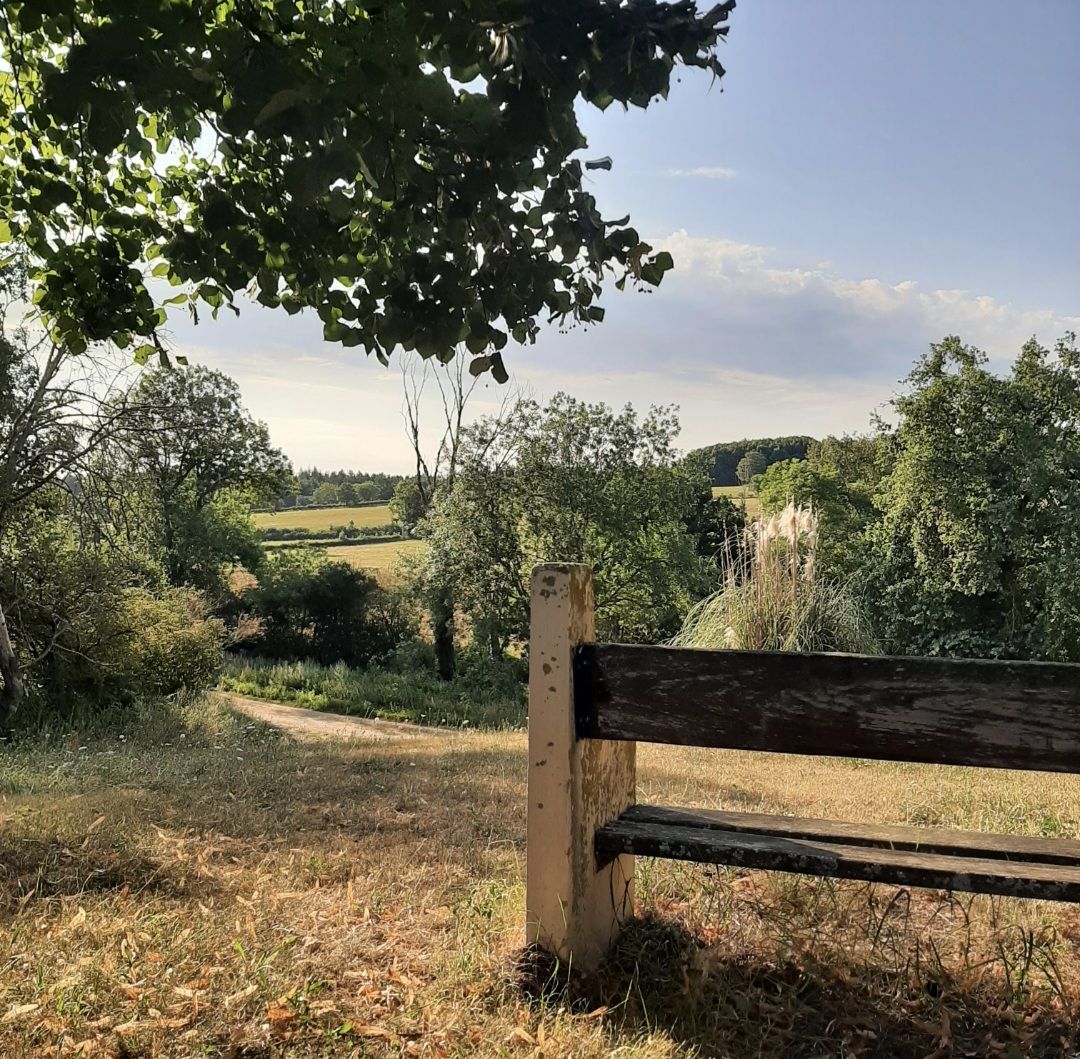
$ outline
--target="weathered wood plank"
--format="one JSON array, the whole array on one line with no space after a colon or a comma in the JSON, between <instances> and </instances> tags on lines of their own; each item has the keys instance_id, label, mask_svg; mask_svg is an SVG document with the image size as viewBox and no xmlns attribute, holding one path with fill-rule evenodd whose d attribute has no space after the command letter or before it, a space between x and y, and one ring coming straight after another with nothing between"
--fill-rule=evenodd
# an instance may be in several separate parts
<instances>
[{"instance_id":1,"label":"weathered wood plank","mask_svg":"<svg viewBox=\"0 0 1080 1059\"><path fill-rule=\"evenodd\" d=\"M897 825L873 825L818 819L778 816L758 813L676 808L638 804L628 809L618 819L627 822L703 828L709 830L828 842L854 846L912 851L962 857L1024 861L1080 867L1080 841Z\"/></svg>"},{"instance_id":2,"label":"weathered wood plank","mask_svg":"<svg viewBox=\"0 0 1080 1059\"><path fill-rule=\"evenodd\" d=\"M815 755L1080 773L1080 665L924 658L700 650L602 644L582 646L577 656L575 682L578 736Z\"/></svg>"},{"instance_id":3,"label":"weathered wood plank","mask_svg":"<svg viewBox=\"0 0 1080 1059\"><path fill-rule=\"evenodd\" d=\"M725 832L707 828L640 823L620 818L598 829L595 844L598 863L606 863L619 854L631 854L916 887L1072 902L1080 901L1080 868L1053 864L938 855L928 853L882 849L756 834Z\"/></svg>"}]
</instances>

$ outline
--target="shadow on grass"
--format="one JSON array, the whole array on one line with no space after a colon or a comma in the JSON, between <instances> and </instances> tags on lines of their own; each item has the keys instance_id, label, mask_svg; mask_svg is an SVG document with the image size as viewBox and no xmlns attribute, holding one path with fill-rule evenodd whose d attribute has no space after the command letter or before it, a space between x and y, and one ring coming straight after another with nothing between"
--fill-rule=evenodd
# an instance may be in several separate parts
<instances>
[{"instance_id":1,"label":"shadow on grass","mask_svg":"<svg viewBox=\"0 0 1080 1059\"><path fill-rule=\"evenodd\" d=\"M12 838L0 841L0 923L6 923L30 902L88 894L127 893L135 895L149 893L190 898L206 893L205 882L175 875L173 869L152 858L121 851L91 847L73 848L60 841L29 838Z\"/></svg>"},{"instance_id":2,"label":"shadow on grass","mask_svg":"<svg viewBox=\"0 0 1080 1059\"><path fill-rule=\"evenodd\" d=\"M734 959L675 923L650 915L628 924L603 969L590 976L573 973L546 954L530 948L519 954L512 979L514 990L537 1007L565 1006L581 1013L601 1011L613 1041L660 1033L706 1059L761 1057L765 1059L951 1059L962 1056L1056 1059L1079 1056L1076 1019L1054 1007L1020 1010L1003 991L985 985L973 987L935 979L914 988L908 981L880 970L860 976L834 963L789 959L770 960L756 952Z\"/></svg>"}]
</instances>

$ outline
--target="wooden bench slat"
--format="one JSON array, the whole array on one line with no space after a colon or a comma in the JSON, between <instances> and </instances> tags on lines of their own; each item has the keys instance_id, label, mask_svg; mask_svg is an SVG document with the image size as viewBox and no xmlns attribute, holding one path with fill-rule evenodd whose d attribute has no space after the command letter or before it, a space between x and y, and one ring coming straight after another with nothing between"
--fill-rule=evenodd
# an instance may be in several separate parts
<instances>
[{"instance_id":1,"label":"wooden bench slat","mask_svg":"<svg viewBox=\"0 0 1080 1059\"><path fill-rule=\"evenodd\" d=\"M1080 773L1080 665L955 659L704 650L602 644L579 647L575 667L576 714L579 737L799 754Z\"/></svg>"},{"instance_id":2,"label":"wooden bench slat","mask_svg":"<svg viewBox=\"0 0 1080 1059\"><path fill-rule=\"evenodd\" d=\"M905 851L781 837L767 834L727 832L709 828L646 823L620 818L599 828L594 839L597 858L602 865L622 853L907 886L1069 902L1080 901L1080 868L1063 865Z\"/></svg>"},{"instance_id":3,"label":"wooden bench slat","mask_svg":"<svg viewBox=\"0 0 1080 1059\"><path fill-rule=\"evenodd\" d=\"M871 825L830 820L769 815L760 813L679 808L638 804L625 811L619 819L639 823L697 827L715 830L838 843L847 845L959 856L1067 865L1080 868L1080 841L897 825Z\"/></svg>"}]
</instances>

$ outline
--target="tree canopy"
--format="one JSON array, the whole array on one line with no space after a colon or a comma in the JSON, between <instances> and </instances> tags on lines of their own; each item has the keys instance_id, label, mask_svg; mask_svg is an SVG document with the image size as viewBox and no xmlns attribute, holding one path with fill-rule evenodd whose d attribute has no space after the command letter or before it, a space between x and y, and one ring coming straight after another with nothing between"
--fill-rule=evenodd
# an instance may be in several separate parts
<instances>
[{"instance_id":1,"label":"tree canopy","mask_svg":"<svg viewBox=\"0 0 1080 1059\"><path fill-rule=\"evenodd\" d=\"M1066 335L1051 351L1030 339L1005 377L992 371L984 354L953 336L935 344L909 375L907 390L894 403L900 421L892 445L895 463L877 491L881 519L869 528L873 564L864 577L877 604L885 637L895 647L915 653L1080 661L1080 528L1075 515L1080 506L1080 353L1074 335Z\"/></svg>"},{"instance_id":2,"label":"tree canopy","mask_svg":"<svg viewBox=\"0 0 1080 1059\"><path fill-rule=\"evenodd\" d=\"M60 342L77 351L100 339L134 345L137 361L163 351L167 306L220 309L248 290L264 305L319 313L326 338L385 358L397 347L449 360L460 343L474 356L470 368L505 377L500 351L508 341L530 342L542 321L601 321L601 279L657 285L673 261L644 243L627 218L606 221L583 183L585 168L609 168L610 158L584 162L572 156L586 146L575 104L644 106L665 95L678 65L724 74L716 54L733 1L700 14L693 0L560 0L536 5L514 0L446 0L442 3L324 0L43 0L3 4L0 20L0 241L18 239L32 258L35 302Z\"/></svg>"}]
</instances>

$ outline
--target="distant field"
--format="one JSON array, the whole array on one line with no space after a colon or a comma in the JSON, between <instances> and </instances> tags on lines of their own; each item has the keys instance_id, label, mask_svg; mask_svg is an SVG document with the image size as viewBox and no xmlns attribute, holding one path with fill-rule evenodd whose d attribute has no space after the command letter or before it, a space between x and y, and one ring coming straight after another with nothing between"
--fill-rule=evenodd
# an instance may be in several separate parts
<instances>
[{"instance_id":1,"label":"distant field","mask_svg":"<svg viewBox=\"0 0 1080 1059\"><path fill-rule=\"evenodd\" d=\"M712 486L713 497L725 496L729 498L737 505L745 508L746 514L753 519L761 515L761 505L757 497L747 491L740 485L733 486ZM747 493L744 500L744 492Z\"/></svg>"},{"instance_id":2,"label":"distant field","mask_svg":"<svg viewBox=\"0 0 1080 1059\"><path fill-rule=\"evenodd\" d=\"M253 517L259 529L292 529L325 530L333 526L346 526L351 520L357 527L386 525L392 522L388 504L357 507L335 507L312 509L292 509L271 513L256 513Z\"/></svg>"},{"instance_id":3,"label":"distant field","mask_svg":"<svg viewBox=\"0 0 1080 1059\"><path fill-rule=\"evenodd\" d=\"M398 540L388 542L339 544L335 542L324 545L314 542L297 543L293 542L266 542L263 547L272 548L290 547L311 548L321 547L332 561L345 562L360 569L373 570L390 570L399 556L418 552L423 546L422 542L415 540Z\"/></svg>"},{"instance_id":4,"label":"distant field","mask_svg":"<svg viewBox=\"0 0 1080 1059\"><path fill-rule=\"evenodd\" d=\"M419 552L424 547L423 542L415 540L404 540L392 542L344 545L327 549L329 556L336 561L344 561L360 569L375 570L389 570L400 556Z\"/></svg>"}]
</instances>

